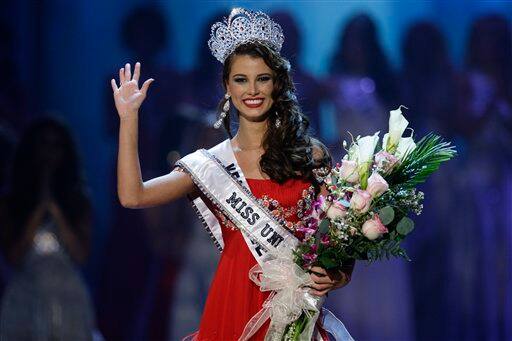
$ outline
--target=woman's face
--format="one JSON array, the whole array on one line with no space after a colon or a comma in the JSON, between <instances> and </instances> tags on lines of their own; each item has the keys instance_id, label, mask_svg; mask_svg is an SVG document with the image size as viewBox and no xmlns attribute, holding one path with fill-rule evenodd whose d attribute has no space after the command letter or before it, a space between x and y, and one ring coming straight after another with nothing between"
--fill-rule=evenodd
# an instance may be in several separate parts
<instances>
[{"instance_id":1,"label":"woman's face","mask_svg":"<svg viewBox=\"0 0 512 341\"><path fill-rule=\"evenodd\" d=\"M232 61L231 68L227 84L227 90L231 97L232 103L238 110L242 117L250 121L263 121L267 116L266 114L273 104L272 93L274 89L274 76L273 72L266 64L262 58L245 55L236 55Z\"/></svg>"}]
</instances>

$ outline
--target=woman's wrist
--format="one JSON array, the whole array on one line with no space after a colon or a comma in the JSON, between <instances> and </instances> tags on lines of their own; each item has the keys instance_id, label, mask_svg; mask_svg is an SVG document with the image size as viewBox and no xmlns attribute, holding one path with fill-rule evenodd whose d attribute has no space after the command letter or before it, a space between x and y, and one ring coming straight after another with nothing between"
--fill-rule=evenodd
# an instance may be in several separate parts
<instances>
[{"instance_id":1,"label":"woman's wrist","mask_svg":"<svg viewBox=\"0 0 512 341\"><path fill-rule=\"evenodd\" d=\"M120 121L128 121L136 119L138 119L138 110L134 111L130 111L126 112L121 115L119 115L120 117Z\"/></svg>"}]
</instances>

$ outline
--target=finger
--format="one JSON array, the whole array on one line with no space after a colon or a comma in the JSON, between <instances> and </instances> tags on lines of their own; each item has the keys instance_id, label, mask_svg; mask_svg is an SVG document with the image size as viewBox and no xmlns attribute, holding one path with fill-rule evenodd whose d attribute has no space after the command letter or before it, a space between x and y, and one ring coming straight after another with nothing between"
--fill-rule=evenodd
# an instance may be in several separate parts
<instances>
[{"instance_id":1,"label":"finger","mask_svg":"<svg viewBox=\"0 0 512 341\"><path fill-rule=\"evenodd\" d=\"M140 91L142 92L145 97L146 95L150 85L154 80L154 79L150 78L152 79L149 79L144 82Z\"/></svg>"},{"instance_id":2,"label":"finger","mask_svg":"<svg viewBox=\"0 0 512 341\"><path fill-rule=\"evenodd\" d=\"M329 292L330 291L329 289L321 290L310 289L309 293L313 295L319 296L323 296Z\"/></svg>"},{"instance_id":3,"label":"finger","mask_svg":"<svg viewBox=\"0 0 512 341\"><path fill-rule=\"evenodd\" d=\"M131 67L129 63L126 63L125 68L125 78L128 83L131 79Z\"/></svg>"},{"instance_id":4,"label":"finger","mask_svg":"<svg viewBox=\"0 0 512 341\"><path fill-rule=\"evenodd\" d=\"M116 92L118 89L115 79L112 79L111 81L111 85L114 92Z\"/></svg>"},{"instance_id":5,"label":"finger","mask_svg":"<svg viewBox=\"0 0 512 341\"><path fill-rule=\"evenodd\" d=\"M137 82L139 81L140 73L140 69L141 65L138 61L135 65L134 70L133 80L137 81Z\"/></svg>"},{"instance_id":6,"label":"finger","mask_svg":"<svg viewBox=\"0 0 512 341\"><path fill-rule=\"evenodd\" d=\"M330 277L335 280L338 281L346 281L348 279L348 275L342 271L340 269L329 276Z\"/></svg>"},{"instance_id":7,"label":"finger","mask_svg":"<svg viewBox=\"0 0 512 341\"><path fill-rule=\"evenodd\" d=\"M334 282L332 279L326 276L319 276L315 274L310 274L311 279L316 283L326 284L325 283L333 284Z\"/></svg>"},{"instance_id":8,"label":"finger","mask_svg":"<svg viewBox=\"0 0 512 341\"><path fill-rule=\"evenodd\" d=\"M125 77L124 68L121 68L119 71L120 86L121 85L125 83Z\"/></svg>"},{"instance_id":9,"label":"finger","mask_svg":"<svg viewBox=\"0 0 512 341\"><path fill-rule=\"evenodd\" d=\"M328 289L333 287L333 285L331 284L323 284L315 283L309 286L309 287L313 289L321 291L322 290Z\"/></svg>"},{"instance_id":10,"label":"finger","mask_svg":"<svg viewBox=\"0 0 512 341\"><path fill-rule=\"evenodd\" d=\"M310 271L319 275L327 276L328 275L326 270L324 268L316 266L313 266L310 270Z\"/></svg>"}]
</instances>

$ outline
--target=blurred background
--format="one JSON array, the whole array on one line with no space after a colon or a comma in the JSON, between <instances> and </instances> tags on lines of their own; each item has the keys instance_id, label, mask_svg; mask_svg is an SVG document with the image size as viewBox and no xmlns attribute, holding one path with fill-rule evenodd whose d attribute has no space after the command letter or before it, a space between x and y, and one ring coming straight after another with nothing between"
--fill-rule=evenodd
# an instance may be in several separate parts
<instances>
[{"instance_id":1,"label":"blurred background","mask_svg":"<svg viewBox=\"0 0 512 341\"><path fill-rule=\"evenodd\" d=\"M0 56L3 80L0 84L0 336L8 340L32 340L34 331L44 340L81 340L93 335L95 340L178 340L196 330L219 254L185 199L157 208L138 210L122 209L116 197L115 169L118 128L110 81L125 63L142 62L142 79L156 78L142 107L140 123L140 153L144 179L168 173L176 159L201 147L210 147L227 137L212 128L216 105L223 95L220 83L221 65L211 55L206 44L211 26L236 5L269 13L284 29L285 41L282 53L291 60L300 103L309 116L313 132L330 147L336 162L342 155L340 142L348 130L358 134L387 130L387 113L402 104L409 108L405 114L418 137L433 130L455 143L459 156L443 166L422 189L427 193L423 212L406 246L413 261L395 260L372 265L356 264L351 284L330 294L326 305L341 318L356 340L512 340L512 2L506 1L146 1L94 1L24 0L4 2L0 16Z\"/></svg>"}]
</instances>

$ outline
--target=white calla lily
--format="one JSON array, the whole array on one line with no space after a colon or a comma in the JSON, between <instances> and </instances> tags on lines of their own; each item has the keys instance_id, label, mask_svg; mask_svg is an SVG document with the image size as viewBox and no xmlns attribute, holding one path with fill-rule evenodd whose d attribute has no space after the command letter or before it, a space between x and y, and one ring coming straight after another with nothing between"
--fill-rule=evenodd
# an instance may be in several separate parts
<instances>
[{"instance_id":1,"label":"white calla lily","mask_svg":"<svg viewBox=\"0 0 512 341\"><path fill-rule=\"evenodd\" d=\"M395 155L401 160L409 153L415 149L416 145L414 141L412 135L411 137L401 138L398 144L397 149Z\"/></svg>"},{"instance_id":2,"label":"white calla lily","mask_svg":"<svg viewBox=\"0 0 512 341\"><path fill-rule=\"evenodd\" d=\"M395 151L401 138L403 133L407 127L409 123L402 114L401 110L402 104L398 109L390 111L389 124L389 133L384 136L385 141L383 145L386 151L393 154Z\"/></svg>"},{"instance_id":3,"label":"white calla lily","mask_svg":"<svg viewBox=\"0 0 512 341\"><path fill-rule=\"evenodd\" d=\"M379 131L373 135L366 136L362 137L357 140L357 146L355 150L355 156L357 163L358 167L358 171L362 188L365 189L367 185L367 181L369 174L369 169L373 160L374 152L377 144L379 140Z\"/></svg>"},{"instance_id":4,"label":"white calla lily","mask_svg":"<svg viewBox=\"0 0 512 341\"><path fill-rule=\"evenodd\" d=\"M373 159L374 152L379 139L379 131L373 135L366 136L362 137L357 140L357 147L355 151L358 164L361 165L366 163L370 164Z\"/></svg>"}]
</instances>

